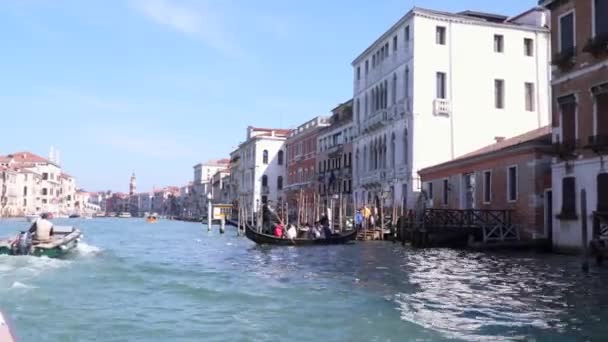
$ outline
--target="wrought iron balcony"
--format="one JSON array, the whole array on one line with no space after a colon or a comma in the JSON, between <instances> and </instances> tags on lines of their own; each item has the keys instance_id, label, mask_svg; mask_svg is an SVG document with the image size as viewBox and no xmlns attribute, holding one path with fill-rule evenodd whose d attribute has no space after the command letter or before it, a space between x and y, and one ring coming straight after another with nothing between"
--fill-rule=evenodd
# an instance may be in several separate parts
<instances>
[{"instance_id":1,"label":"wrought iron balcony","mask_svg":"<svg viewBox=\"0 0 608 342\"><path fill-rule=\"evenodd\" d=\"M575 159L578 155L576 152L579 147L580 143L578 140L574 139L575 140L569 140L558 142L553 144L554 152L560 159L564 160L568 160Z\"/></svg>"},{"instance_id":2,"label":"wrought iron balcony","mask_svg":"<svg viewBox=\"0 0 608 342\"><path fill-rule=\"evenodd\" d=\"M582 51L590 53L596 58L608 54L608 34L604 33L605 34L599 34L594 37L589 39Z\"/></svg>"},{"instance_id":3,"label":"wrought iron balcony","mask_svg":"<svg viewBox=\"0 0 608 342\"><path fill-rule=\"evenodd\" d=\"M575 46L571 48L565 49L561 51L554 54L552 60L552 64L557 66L563 71L568 70L574 66L576 62L576 52L577 50Z\"/></svg>"},{"instance_id":4,"label":"wrought iron balcony","mask_svg":"<svg viewBox=\"0 0 608 342\"><path fill-rule=\"evenodd\" d=\"M595 152L599 154L604 154L608 153L608 135L606 134L601 134L599 135L589 136L588 143L587 147L591 149Z\"/></svg>"},{"instance_id":5,"label":"wrought iron balcony","mask_svg":"<svg viewBox=\"0 0 608 342\"><path fill-rule=\"evenodd\" d=\"M445 99L435 99L433 103L433 114L436 116L450 116L451 112L451 103L449 100Z\"/></svg>"}]
</instances>

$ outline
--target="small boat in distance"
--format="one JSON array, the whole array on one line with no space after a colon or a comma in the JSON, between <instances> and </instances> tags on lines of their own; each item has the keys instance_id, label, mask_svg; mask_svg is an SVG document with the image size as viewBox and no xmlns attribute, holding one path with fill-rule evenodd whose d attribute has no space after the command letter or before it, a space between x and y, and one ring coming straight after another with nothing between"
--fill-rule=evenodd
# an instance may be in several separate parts
<instances>
[{"instance_id":1,"label":"small boat in distance","mask_svg":"<svg viewBox=\"0 0 608 342\"><path fill-rule=\"evenodd\" d=\"M128 212L123 212L119 213L118 217L121 218L130 218L132 217L130 213Z\"/></svg>"},{"instance_id":2,"label":"small boat in distance","mask_svg":"<svg viewBox=\"0 0 608 342\"><path fill-rule=\"evenodd\" d=\"M70 216L68 217L72 219L76 218L80 218L81 217L80 215L75 213L75 214L68 215Z\"/></svg>"},{"instance_id":3,"label":"small boat in distance","mask_svg":"<svg viewBox=\"0 0 608 342\"><path fill-rule=\"evenodd\" d=\"M57 258L66 254L76 248L82 237L81 231L75 227L67 226L53 226L53 233L49 241L41 242L33 241L31 235L27 231L21 232L13 239L0 240L0 254L9 255L22 255L43 256L51 258Z\"/></svg>"},{"instance_id":4,"label":"small boat in distance","mask_svg":"<svg viewBox=\"0 0 608 342\"><path fill-rule=\"evenodd\" d=\"M152 214L147 216L146 218L146 222L149 223L156 223L158 220L158 215L155 213Z\"/></svg>"},{"instance_id":5,"label":"small boat in distance","mask_svg":"<svg viewBox=\"0 0 608 342\"><path fill-rule=\"evenodd\" d=\"M333 235L327 238L310 239L306 238L299 238L293 239L281 238L271 235L258 232L253 229L248 225L246 228L246 237L258 244L262 245L266 244L269 245L292 246L304 246L327 245L345 244L355 239L357 234L357 230L348 231Z\"/></svg>"}]
</instances>

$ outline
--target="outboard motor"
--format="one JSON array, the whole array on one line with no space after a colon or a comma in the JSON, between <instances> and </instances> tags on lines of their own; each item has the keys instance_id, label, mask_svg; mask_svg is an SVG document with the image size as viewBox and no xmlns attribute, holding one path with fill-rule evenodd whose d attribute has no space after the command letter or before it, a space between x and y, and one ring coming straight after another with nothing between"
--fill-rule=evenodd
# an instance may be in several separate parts
<instances>
[{"instance_id":1,"label":"outboard motor","mask_svg":"<svg viewBox=\"0 0 608 342\"><path fill-rule=\"evenodd\" d=\"M15 254L18 255L29 255L32 244L32 237L30 233L28 232L21 232L16 243L16 249Z\"/></svg>"}]
</instances>

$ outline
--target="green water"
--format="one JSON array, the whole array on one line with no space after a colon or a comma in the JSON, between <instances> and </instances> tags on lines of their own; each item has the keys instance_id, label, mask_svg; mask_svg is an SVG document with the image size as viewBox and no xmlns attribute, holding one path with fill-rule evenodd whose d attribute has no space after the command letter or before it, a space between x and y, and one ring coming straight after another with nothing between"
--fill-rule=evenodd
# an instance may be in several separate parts
<instances>
[{"instance_id":1,"label":"green water","mask_svg":"<svg viewBox=\"0 0 608 342\"><path fill-rule=\"evenodd\" d=\"M224 236L199 224L160 220L158 224L148 224L138 219L96 219L58 222L76 224L85 232L84 244L66 260L55 260L42 258L0 256L0 309L7 317L19 341L371 341L518 340L553 341L606 340L608 333L608 268L592 270L590 275L581 275L578 258L527 254L486 254L447 250L414 250L383 242L330 247L294 248L259 248L245 238L237 238L234 229L228 228ZM8 236L28 225L23 221L0 221L0 236Z\"/></svg>"}]
</instances>

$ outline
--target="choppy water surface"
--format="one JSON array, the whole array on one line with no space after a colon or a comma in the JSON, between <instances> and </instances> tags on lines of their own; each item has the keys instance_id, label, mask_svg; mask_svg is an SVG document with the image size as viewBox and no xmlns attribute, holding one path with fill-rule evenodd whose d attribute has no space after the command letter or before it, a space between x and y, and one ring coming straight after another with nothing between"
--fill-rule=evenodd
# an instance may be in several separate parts
<instances>
[{"instance_id":1,"label":"choppy water surface","mask_svg":"<svg viewBox=\"0 0 608 342\"><path fill-rule=\"evenodd\" d=\"M387 243L368 243L348 246L301 248L260 248L244 238L237 238L233 228L225 234L209 233L199 224L164 221L154 225L135 219L98 219L86 221L65 221L80 226L85 233L85 242L73 256L65 260L0 256L0 306L20 341L360 341L527 340L546 341L605 340L608 335L608 268L594 269L590 275L581 275L578 258L527 254L486 254L447 250L414 250ZM0 221L0 236L10 235L27 225L24 221Z\"/></svg>"}]
</instances>

